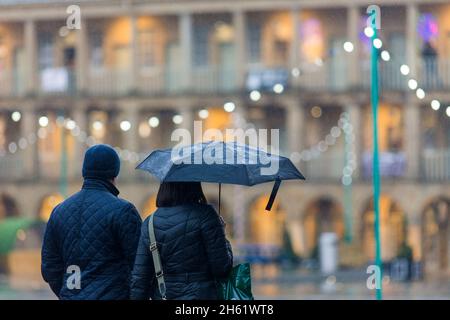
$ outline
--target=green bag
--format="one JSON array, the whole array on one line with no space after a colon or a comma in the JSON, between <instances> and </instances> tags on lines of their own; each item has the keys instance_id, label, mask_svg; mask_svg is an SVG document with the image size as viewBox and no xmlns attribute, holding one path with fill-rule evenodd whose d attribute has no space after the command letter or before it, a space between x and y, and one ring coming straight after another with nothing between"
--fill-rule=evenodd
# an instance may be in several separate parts
<instances>
[{"instance_id":1,"label":"green bag","mask_svg":"<svg viewBox=\"0 0 450 320\"><path fill-rule=\"evenodd\" d=\"M251 285L250 266L248 262L244 264L239 264L233 267L227 279L217 282L218 292L218 299L223 300L254 300L254 298L251 289Z\"/></svg>"}]
</instances>

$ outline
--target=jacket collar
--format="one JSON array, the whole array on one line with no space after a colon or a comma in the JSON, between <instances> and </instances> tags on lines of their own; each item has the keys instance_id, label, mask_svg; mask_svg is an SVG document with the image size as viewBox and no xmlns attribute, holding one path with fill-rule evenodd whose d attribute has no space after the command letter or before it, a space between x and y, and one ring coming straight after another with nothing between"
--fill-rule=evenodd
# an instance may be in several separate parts
<instances>
[{"instance_id":1,"label":"jacket collar","mask_svg":"<svg viewBox=\"0 0 450 320\"><path fill-rule=\"evenodd\" d=\"M82 189L91 189L105 191L109 192L115 196L119 196L119 190L110 182L106 180L100 179L88 178L86 179L85 179L83 184Z\"/></svg>"}]
</instances>

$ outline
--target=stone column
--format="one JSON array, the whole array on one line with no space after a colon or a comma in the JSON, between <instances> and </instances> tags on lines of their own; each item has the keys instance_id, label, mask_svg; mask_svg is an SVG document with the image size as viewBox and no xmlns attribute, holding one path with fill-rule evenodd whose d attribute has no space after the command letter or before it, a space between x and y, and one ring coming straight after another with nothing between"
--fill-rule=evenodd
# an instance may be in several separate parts
<instances>
[{"instance_id":1,"label":"stone column","mask_svg":"<svg viewBox=\"0 0 450 320\"><path fill-rule=\"evenodd\" d=\"M350 102L345 106L345 110L348 114L349 118L349 121L353 128L354 139L350 146L352 147L350 151L354 154L353 158L356 162L356 169L353 173L354 178L359 176L361 159L362 153L362 139L363 135L362 120L362 106L352 102ZM344 135L346 133L341 133Z\"/></svg>"},{"instance_id":2,"label":"stone column","mask_svg":"<svg viewBox=\"0 0 450 320\"><path fill-rule=\"evenodd\" d=\"M359 56L359 43L360 45L359 36L359 22L360 16L359 7L353 5L347 8L347 37L354 47L353 52L349 53L347 57L348 69L348 79L350 87L355 87L359 86L360 73L360 69L359 67L360 63Z\"/></svg>"},{"instance_id":3,"label":"stone column","mask_svg":"<svg viewBox=\"0 0 450 320\"><path fill-rule=\"evenodd\" d=\"M234 185L233 188L233 207L232 205L233 213L233 237L237 246L241 245L245 243L245 230L246 220L245 193L244 186Z\"/></svg>"},{"instance_id":4,"label":"stone column","mask_svg":"<svg viewBox=\"0 0 450 320\"><path fill-rule=\"evenodd\" d=\"M26 108L22 110L21 131L21 135L26 138L28 143L28 147L23 150L24 160L24 176L32 180L38 177L39 169L38 144L37 132L38 128L38 123L37 114L33 108L33 107L30 103Z\"/></svg>"},{"instance_id":5,"label":"stone column","mask_svg":"<svg viewBox=\"0 0 450 320\"><path fill-rule=\"evenodd\" d=\"M422 228L421 214L415 210L413 211L411 210L408 215L407 238L407 242L411 247L413 251L413 257L414 261L421 261L423 257L422 246L422 233L421 226Z\"/></svg>"},{"instance_id":6,"label":"stone column","mask_svg":"<svg viewBox=\"0 0 450 320\"><path fill-rule=\"evenodd\" d=\"M74 108L72 112L72 118L76 123L78 127L78 132L74 131L78 135L74 135L74 145L73 156L71 169L70 176L74 178L81 176L81 171L82 165L84 158L84 154L86 150L87 146L85 142L80 140L79 135L82 131L89 135L88 120L87 109L85 104L83 101L79 101L74 104Z\"/></svg>"},{"instance_id":7,"label":"stone column","mask_svg":"<svg viewBox=\"0 0 450 320\"><path fill-rule=\"evenodd\" d=\"M130 130L126 132L122 132L124 137L123 142L123 148L134 152L138 152L139 146L139 114L138 106L134 104L127 104L125 108L121 111L121 115L119 119L119 126L121 121L126 120L130 122L131 126Z\"/></svg>"},{"instance_id":8,"label":"stone column","mask_svg":"<svg viewBox=\"0 0 450 320\"><path fill-rule=\"evenodd\" d=\"M121 131L122 138L122 150L127 150L130 152L139 152L139 112L138 105L134 103L128 103L123 106L118 120L118 124L120 127L120 123L125 120L131 122L131 127L127 132ZM131 162L124 158L122 158L123 171L122 178L124 180L131 180L136 176L136 172L135 168L136 164Z\"/></svg>"},{"instance_id":9,"label":"stone column","mask_svg":"<svg viewBox=\"0 0 450 320\"><path fill-rule=\"evenodd\" d=\"M191 133L191 137L193 135L194 121L194 114L192 109L191 106L187 105L184 102L183 105L178 107L176 113L182 116L183 120L181 124L177 125L178 128L188 129Z\"/></svg>"},{"instance_id":10,"label":"stone column","mask_svg":"<svg viewBox=\"0 0 450 320\"><path fill-rule=\"evenodd\" d=\"M25 52L27 64L26 69L26 90L27 94L32 94L36 93L37 89L37 44L36 25L34 20L26 20L25 25L24 31L25 47Z\"/></svg>"},{"instance_id":11,"label":"stone column","mask_svg":"<svg viewBox=\"0 0 450 320\"><path fill-rule=\"evenodd\" d=\"M138 17L134 15L130 16L131 32L131 64L130 77L130 81L129 92L137 92L139 85L139 76L138 53L138 30L137 23Z\"/></svg>"},{"instance_id":12,"label":"stone column","mask_svg":"<svg viewBox=\"0 0 450 320\"><path fill-rule=\"evenodd\" d=\"M293 8L290 13L292 20L293 35L292 40L290 54L290 67L293 68L299 67L300 63L300 33L301 29L300 14L300 9L296 8Z\"/></svg>"},{"instance_id":13,"label":"stone column","mask_svg":"<svg viewBox=\"0 0 450 320\"><path fill-rule=\"evenodd\" d=\"M287 126L288 154L289 155L294 152L300 153L304 147L304 133L305 123L304 114L305 112L303 107L298 99L293 98L288 100L286 105L287 119Z\"/></svg>"},{"instance_id":14,"label":"stone column","mask_svg":"<svg viewBox=\"0 0 450 320\"><path fill-rule=\"evenodd\" d=\"M414 78L418 77L417 70L417 52L418 48L417 27L418 18L419 12L418 7L416 3L408 3L406 7L406 24L407 22L406 31L406 42L407 62L410 68L410 76Z\"/></svg>"},{"instance_id":15,"label":"stone column","mask_svg":"<svg viewBox=\"0 0 450 320\"><path fill-rule=\"evenodd\" d=\"M420 133L420 104L416 101L415 96L410 96L404 107L404 132L403 137L404 149L406 157L407 168L406 173L406 177L410 179L417 179L419 174L420 164L419 166L420 152L420 142L421 138Z\"/></svg>"},{"instance_id":16,"label":"stone column","mask_svg":"<svg viewBox=\"0 0 450 320\"><path fill-rule=\"evenodd\" d=\"M82 18L81 23L81 29L77 30L76 31L76 78L77 92L84 93L89 86L87 82L88 76L88 56L87 33L86 27L87 25L86 20Z\"/></svg>"},{"instance_id":17,"label":"stone column","mask_svg":"<svg viewBox=\"0 0 450 320\"><path fill-rule=\"evenodd\" d=\"M183 90L185 91L189 90L190 86L191 76L192 54L192 13L182 13L179 17L179 31L181 54L180 59L182 59L181 81Z\"/></svg>"},{"instance_id":18,"label":"stone column","mask_svg":"<svg viewBox=\"0 0 450 320\"><path fill-rule=\"evenodd\" d=\"M245 100L238 98L234 100L235 106L236 106L235 110L231 113L231 117L232 121L231 126L234 128L239 128L246 129L247 122L247 118L248 118L247 113L248 109L245 106Z\"/></svg>"},{"instance_id":19,"label":"stone column","mask_svg":"<svg viewBox=\"0 0 450 320\"><path fill-rule=\"evenodd\" d=\"M295 68L300 68L301 61L300 44L301 39L300 38L301 27L300 14L300 9L296 8L293 8L290 13L292 21L293 35L291 44L290 49L290 56L289 60L290 73ZM300 78L297 76L291 78L291 82L294 87L298 86Z\"/></svg>"},{"instance_id":20,"label":"stone column","mask_svg":"<svg viewBox=\"0 0 450 320\"><path fill-rule=\"evenodd\" d=\"M234 11L233 14L234 34L236 58L235 71L236 87L240 89L244 87L245 81L247 54L247 47L246 42L247 38L246 31L246 21L245 12L238 10L240 11Z\"/></svg>"}]
</instances>

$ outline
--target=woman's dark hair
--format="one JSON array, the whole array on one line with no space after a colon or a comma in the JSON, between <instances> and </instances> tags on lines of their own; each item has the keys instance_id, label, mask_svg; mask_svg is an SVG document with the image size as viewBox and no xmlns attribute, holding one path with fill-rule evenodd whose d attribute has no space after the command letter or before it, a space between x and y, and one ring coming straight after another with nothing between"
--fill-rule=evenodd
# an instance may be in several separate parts
<instances>
[{"instance_id":1,"label":"woman's dark hair","mask_svg":"<svg viewBox=\"0 0 450 320\"><path fill-rule=\"evenodd\" d=\"M160 186L157 196L156 201L156 207L169 207L187 204L206 204L207 202L206 198L203 192L200 182L163 182Z\"/></svg>"}]
</instances>

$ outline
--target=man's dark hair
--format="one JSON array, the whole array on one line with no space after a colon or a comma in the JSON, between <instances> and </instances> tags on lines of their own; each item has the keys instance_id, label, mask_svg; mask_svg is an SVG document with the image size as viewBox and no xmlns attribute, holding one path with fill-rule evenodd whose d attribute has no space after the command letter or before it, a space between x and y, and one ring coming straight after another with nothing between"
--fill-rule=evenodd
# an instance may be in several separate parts
<instances>
[{"instance_id":1,"label":"man's dark hair","mask_svg":"<svg viewBox=\"0 0 450 320\"><path fill-rule=\"evenodd\" d=\"M203 192L200 182L163 182L160 186L157 196L156 201L156 207L169 207L182 205L189 204L206 204L207 202L206 198Z\"/></svg>"}]
</instances>

